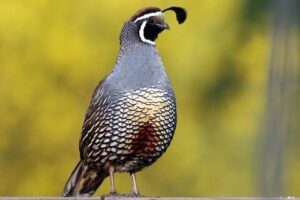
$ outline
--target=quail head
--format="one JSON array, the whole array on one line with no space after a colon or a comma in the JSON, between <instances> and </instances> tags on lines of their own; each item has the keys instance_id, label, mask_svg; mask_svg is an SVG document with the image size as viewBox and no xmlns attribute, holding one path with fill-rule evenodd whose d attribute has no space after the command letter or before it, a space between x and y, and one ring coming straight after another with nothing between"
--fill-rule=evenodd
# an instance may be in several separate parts
<instances>
[{"instance_id":1,"label":"quail head","mask_svg":"<svg viewBox=\"0 0 300 200\"><path fill-rule=\"evenodd\" d=\"M131 174L132 180L132 196L138 196L139 192L137 187L135 173L152 164L166 151L173 137L176 126L176 110L175 97L164 67L155 45L158 34L169 27L165 20L164 12L171 10L175 12L178 23L183 23L187 15L185 10L180 7L172 7L162 10L156 7L147 7L136 12L123 26L120 36L120 49L117 60L111 72L99 83L94 92L84 120L79 146L80 154L80 160L67 182L64 189L63 196L92 196L105 178L109 176L111 185L110 195L115 195L114 172L127 172Z\"/></svg>"}]
</instances>

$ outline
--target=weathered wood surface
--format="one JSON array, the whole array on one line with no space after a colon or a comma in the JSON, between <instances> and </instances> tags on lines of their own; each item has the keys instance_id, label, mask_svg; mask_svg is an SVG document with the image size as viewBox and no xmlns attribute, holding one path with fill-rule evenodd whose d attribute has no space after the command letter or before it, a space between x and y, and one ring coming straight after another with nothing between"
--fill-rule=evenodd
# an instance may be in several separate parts
<instances>
[{"instance_id":1,"label":"weathered wood surface","mask_svg":"<svg viewBox=\"0 0 300 200\"><path fill-rule=\"evenodd\" d=\"M298 197L234 197L214 198L207 198L187 197L106 197L105 200L300 200L300 198ZM99 197L0 197L0 200L97 200L101 199L100 195Z\"/></svg>"}]
</instances>

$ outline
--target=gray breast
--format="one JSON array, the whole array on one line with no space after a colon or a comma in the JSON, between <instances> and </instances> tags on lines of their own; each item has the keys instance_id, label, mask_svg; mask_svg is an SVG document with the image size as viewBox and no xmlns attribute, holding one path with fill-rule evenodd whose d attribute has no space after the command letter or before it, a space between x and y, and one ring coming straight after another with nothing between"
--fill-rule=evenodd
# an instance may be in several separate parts
<instances>
[{"instance_id":1,"label":"gray breast","mask_svg":"<svg viewBox=\"0 0 300 200\"><path fill-rule=\"evenodd\" d=\"M165 88L169 88L170 84L164 67L160 57L155 47L143 44L137 44L128 51L124 52L120 52L117 63L111 73L107 76L106 84L113 84L109 85L114 89L128 90L137 89L144 87L154 87L163 89Z\"/></svg>"}]
</instances>

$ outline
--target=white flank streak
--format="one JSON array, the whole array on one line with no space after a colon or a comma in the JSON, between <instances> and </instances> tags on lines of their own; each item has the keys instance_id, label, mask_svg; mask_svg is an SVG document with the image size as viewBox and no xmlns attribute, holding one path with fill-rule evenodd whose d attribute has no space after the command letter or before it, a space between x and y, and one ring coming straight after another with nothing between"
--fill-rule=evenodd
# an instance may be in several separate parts
<instances>
[{"instance_id":1,"label":"white flank streak","mask_svg":"<svg viewBox=\"0 0 300 200\"><path fill-rule=\"evenodd\" d=\"M88 155L89 158L93 153L93 151L91 151Z\"/></svg>"},{"instance_id":2,"label":"white flank streak","mask_svg":"<svg viewBox=\"0 0 300 200\"><path fill-rule=\"evenodd\" d=\"M139 36L140 38L143 42L148 43L152 45L155 45L155 42L152 41L145 38L144 35L144 31L147 21L144 21L141 26L139 32Z\"/></svg>"},{"instance_id":3,"label":"white flank streak","mask_svg":"<svg viewBox=\"0 0 300 200\"><path fill-rule=\"evenodd\" d=\"M90 134L86 134L82 140L81 145L82 145L85 140L89 135Z\"/></svg>"},{"instance_id":4,"label":"white flank streak","mask_svg":"<svg viewBox=\"0 0 300 200\"><path fill-rule=\"evenodd\" d=\"M93 144L96 138L97 134L94 134L94 135L89 145L87 146L90 147L93 145Z\"/></svg>"},{"instance_id":5,"label":"white flank streak","mask_svg":"<svg viewBox=\"0 0 300 200\"><path fill-rule=\"evenodd\" d=\"M154 16L163 15L163 13L161 11L157 11L159 12L149 13L137 18L134 22L136 22L140 20L148 18Z\"/></svg>"},{"instance_id":6,"label":"white flank streak","mask_svg":"<svg viewBox=\"0 0 300 200\"><path fill-rule=\"evenodd\" d=\"M97 156L100 152L100 151L95 152L97 153L93 153L93 156Z\"/></svg>"}]
</instances>

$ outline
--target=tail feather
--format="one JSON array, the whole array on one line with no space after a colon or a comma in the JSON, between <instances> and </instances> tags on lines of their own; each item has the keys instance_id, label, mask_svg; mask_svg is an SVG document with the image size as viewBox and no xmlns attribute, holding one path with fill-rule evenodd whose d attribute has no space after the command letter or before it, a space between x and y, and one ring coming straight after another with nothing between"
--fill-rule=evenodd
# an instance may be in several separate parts
<instances>
[{"instance_id":1,"label":"tail feather","mask_svg":"<svg viewBox=\"0 0 300 200\"><path fill-rule=\"evenodd\" d=\"M96 171L86 166L80 161L77 165L73 171L66 184L62 195L63 197L78 196L92 196L103 181L108 175L107 173Z\"/></svg>"}]
</instances>

